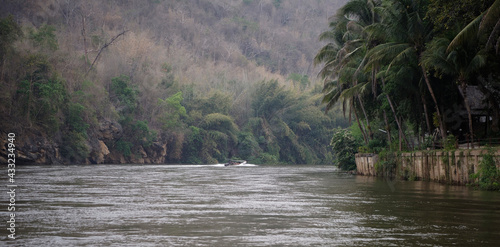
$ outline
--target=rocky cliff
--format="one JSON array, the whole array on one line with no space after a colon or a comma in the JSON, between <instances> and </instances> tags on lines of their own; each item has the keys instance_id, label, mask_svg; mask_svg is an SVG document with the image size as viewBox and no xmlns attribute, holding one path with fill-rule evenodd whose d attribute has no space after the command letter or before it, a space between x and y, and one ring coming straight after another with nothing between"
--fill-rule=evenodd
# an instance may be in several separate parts
<instances>
[{"instance_id":1,"label":"rocky cliff","mask_svg":"<svg viewBox=\"0 0 500 247\"><path fill-rule=\"evenodd\" d=\"M124 134L121 125L115 121L103 120L98 124L99 128L89 132L89 137L85 144L88 152L88 156L83 163L88 164L120 164L133 163L158 164L165 163L167 154L167 142L159 140L146 147L139 146L130 156L126 156L120 152L115 148L115 143ZM6 138L1 138L0 161L7 163L8 145L7 137L10 132L15 134L15 146L16 164L23 165L31 165L40 164L44 165L63 164L71 164L76 163L61 155L62 140L61 133L58 132L51 136L36 130L27 130L7 132L1 129L0 134Z\"/></svg>"}]
</instances>

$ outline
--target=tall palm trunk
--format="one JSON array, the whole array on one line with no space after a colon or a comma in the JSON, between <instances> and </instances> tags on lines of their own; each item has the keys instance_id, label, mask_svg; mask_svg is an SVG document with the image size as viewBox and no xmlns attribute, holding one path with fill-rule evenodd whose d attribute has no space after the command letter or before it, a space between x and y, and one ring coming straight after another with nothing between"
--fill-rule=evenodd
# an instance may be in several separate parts
<instances>
[{"instance_id":1,"label":"tall palm trunk","mask_svg":"<svg viewBox=\"0 0 500 247\"><path fill-rule=\"evenodd\" d=\"M428 133L432 133L432 130L430 122L429 117L428 111L424 96L423 94L420 94L421 96L422 103L424 111L426 123L428 131Z\"/></svg>"},{"instance_id":2,"label":"tall palm trunk","mask_svg":"<svg viewBox=\"0 0 500 247\"><path fill-rule=\"evenodd\" d=\"M368 138L366 133L364 129L364 126L362 122L360 122L357 112L354 108L354 105L352 101L351 102L351 109L353 110L356 120L361 131L366 145L368 145Z\"/></svg>"},{"instance_id":3,"label":"tall palm trunk","mask_svg":"<svg viewBox=\"0 0 500 247\"><path fill-rule=\"evenodd\" d=\"M460 78L459 80L460 90L464 99L464 103L468 113L468 123L469 127L470 141L473 149L474 147L474 137L473 126L471 110L467 95L467 86L466 81L464 78Z\"/></svg>"},{"instance_id":4,"label":"tall palm trunk","mask_svg":"<svg viewBox=\"0 0 500 247\"><path fill-rule=\"evenodd\" d=\"M368 132L368 136L371 141L373 138L373 133L371 127L366 111L364 107L364 104L361 98L362 97L356 96L358 99L360 103L360 106L362 110L367 123L367 125L366 127Z\"/></svg>"},{"instance_id":5,"label":"tall palm trunk","mask_svg":"<svg viewBox=\"0 0 500 247\"><path fill-rule=\"evenodd\" d=\"M393 113L394 117L399 129L400 136L402 136L406 143L408 148L410 148L409 145L409 143L405 134L402 128L402 125L398 117L397 116L395 108L391 99L389 95L387 94L386 93L386 97ZM385 88L385 82L382 78L383 87Z\"/></svg>"},{"instance_id":6,"label":"tall palm trunk","mask_svg":"<svg viewBox=\"0 0 500 247\"><path fill-rule=\"evenodd\" d=\"M441 136L443 139L443 141L446 137L446 133L444 125L443 120L439 107L438 103L431 85L424 66L422 64L421 66L422 72L427 86L430 94L432 98L435 105L437 116L438 118L441 135Z\"/></svg>"},{"instance_id":7,"label":"tall palm trunk","mask_svg":"<svg viewBox=\"0 0 500 247\"><path fill-rule=\"evenodd\" d=\"M384 121L385 121L386 126L385 130L386 128L386 130L387 137L388 141L389 146L391 142L391 137L390 126L388 120L387 115L385 110L383 110Z\"/></svg>"}]
</instances>

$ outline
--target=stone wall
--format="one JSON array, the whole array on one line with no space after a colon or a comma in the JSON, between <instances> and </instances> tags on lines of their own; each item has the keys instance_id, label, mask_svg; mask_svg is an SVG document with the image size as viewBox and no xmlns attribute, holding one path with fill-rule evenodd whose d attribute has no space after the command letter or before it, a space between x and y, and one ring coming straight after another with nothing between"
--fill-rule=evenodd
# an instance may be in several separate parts
<instances>
[{"instance_id":1,"label":"stone wall","mask_svg":"<svg viewBox=\"0 0 500 247\"><path fill-rule=\"evenodd\" d=\"M472 150L459 150L447 152L443 151L426 151L406 153L399 154L396 159L396 170L393 174L397 176L419 180L423 180L434 181L464 185L470 183L470 175L476 173L483 155L487 153L487 150L477 149ZM376 176L382 174L381 169L377 169L378 156L375 154L356 154L356 158L357 174L363 175ZM497 168L500 169L500 149L494 153Z\"/></svg>"},{"instance_id":2,"label":"stone wall","mask_svg":"<svg viewBox=\"0 0 500 247\"><path fill-rule=\"evenodd\" d=\"M376 154L368 153L361 153L363 154L357 153L355 159L357 171L356 170L357 174L362 175L372 176L376 176L375 164L378 160L378 156Z\"/></svg>"}]
</instances>

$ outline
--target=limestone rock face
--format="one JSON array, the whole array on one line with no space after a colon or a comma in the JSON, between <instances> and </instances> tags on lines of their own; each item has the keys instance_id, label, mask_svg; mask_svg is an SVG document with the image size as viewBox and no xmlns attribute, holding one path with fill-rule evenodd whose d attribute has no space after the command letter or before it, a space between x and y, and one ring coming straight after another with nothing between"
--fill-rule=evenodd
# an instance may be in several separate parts
<instances>
[{"instance_id":1,"label":"limestone rock face","mask_svg":"<svg viewBox=\"0 0 500 247\"><path fill-rule=\"evenodd\" d=\"M52 138L45 136L40 133L31 133L27 131L23 135L17 134L14 141L15 147L16 164L22 165L25 164L62 164L62 159L59 152L59 148L57 144ZM7 157L8 153L8 138L0 138L1 145L0 152L2 157ZM8 133L1 131L0 133L3 137L7 137Z\"/></svg>"},{"instance_id":2,"label":"limestone rock face","mask_svg":"<svg viewBox=\"0 0 500 247\"><path fill-rule=\"evenodd\" d=\"M122 134L123 128L122 130L122 126L119 123L115 121L104 120L99 123L99 130L97 135L97 139L106 141L115 139L119 138Z\"/></svg>"},{"instance_id":3,"label":"limestone rock face","mask_svg":"<svg viewBox=\"0 0 500 247\"><path fill-rule=\"evenodd\" d=\"M110 152L108 148L105 143L101 140L98 140L96 145L91 153L89 159L91 163L96 164L103 164L105 160L105 158Z\"/></svg>"},{"instance_id":4,"label":"limestone rock face","mask_svg":"<svg viewBox=\"0 0 500 247\"><path fill-rule=\"evenodd\" d=\"M163 164L167 159L167 142L160 135L156 141L147 146L134 145L131 155L126 156L116 149L116 142L125 135L122 127L118 122L110 120L100 120L96 127L87 129L87 137L84 144L89 154L80 161L74 161L64 157L61 154L63 140L62 136L64 132L62 130L50 136L35 130L30 130L22 131L22 134L16 133L15 143L16 164L41 165L45 164L49 165L56 164L72 164L79 162L89 164L119 164L134 163L141 164L145 163L154 164ZM0 162L7 163L8 146L7 133L0 129L0 133L4 138L0 138Z\"/></svg>"}]
</instances>

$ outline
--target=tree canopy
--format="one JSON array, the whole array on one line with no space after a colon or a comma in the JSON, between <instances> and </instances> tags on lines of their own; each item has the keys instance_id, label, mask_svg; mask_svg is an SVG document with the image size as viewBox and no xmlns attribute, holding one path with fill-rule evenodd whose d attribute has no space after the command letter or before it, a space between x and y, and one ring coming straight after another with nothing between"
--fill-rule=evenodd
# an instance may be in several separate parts
<instances>
[{"instance_id":1,"label":"tree canopy","mask_svg":"<svg viewBox=\"0 0 500 247\"><path fill-rule=\"evenodd\" d=\"M338 102L343 104L350 116L354 115L367 149L385 138L387 145L399 139L399 149L409 150L443 144L449 134L457 139L457 143L472 142L498 135L499 107L498 94L500 90L499 71L493 67L499 64L498 48L499 32L499 1L449 1L433 0L429 1L411 0L350 0L331 18L330 29L320 34L320 40L329 42L318 51L315 60L317 64L321 64L320 76L324 79L324 101L328 109Z\"/></svg>"}]
</instances>

